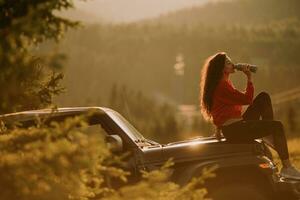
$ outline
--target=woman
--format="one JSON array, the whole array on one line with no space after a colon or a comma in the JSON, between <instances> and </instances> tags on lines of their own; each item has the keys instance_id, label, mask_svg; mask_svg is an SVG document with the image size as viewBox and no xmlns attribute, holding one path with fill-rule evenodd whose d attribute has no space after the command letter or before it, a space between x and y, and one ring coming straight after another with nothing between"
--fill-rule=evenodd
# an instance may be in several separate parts
<instances>
[{"instance_id":1,"label":"woman","mask_svg":"<svg viewBox=\"0 0 300 200\"><path fill-rule=\"evenodd\" d=\"M231 60L226 54L225 52L220 52L208 58L203 66L201 75L200 94L201 113L206 120L212 120L218 130L216 136L220 138L221 131L226 139L229 141L240 142L247 142L252 141L257 138L267 137L265 136L271 137L275 149L279 155L283 166L280 173L284 177L289 178L300 179L300 173L290 162L287 143L282 123L273 119L273 110L270 97L267 92L262 92L253 99L254 89L252 81L252 76L248 66L244 66L243 71L247 78L247 86L245 92L241 92L235 88L229 78L230 74L235 72L234 66ZM242 105L249 105L245 112L242 114Z\"/></svg>"}]
</instances>

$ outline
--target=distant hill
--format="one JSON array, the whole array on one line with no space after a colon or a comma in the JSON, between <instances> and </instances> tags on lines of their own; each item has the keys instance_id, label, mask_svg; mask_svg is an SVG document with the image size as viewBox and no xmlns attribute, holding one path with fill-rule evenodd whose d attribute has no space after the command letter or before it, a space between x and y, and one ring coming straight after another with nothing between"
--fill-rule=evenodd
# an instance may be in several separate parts
<instances>
[{"instance_id":1,"label":"distant hill","mask_svg":"<svg viewBox=\"0 0 300 200\"><path fill-rule=\"evenodd\" d=\"M212 0L154 0L90 0L86 1L78 0L74 0L75 6L76 9L84 11L93 15L103 20L107 23L127 23L139 21L139 20L152 18L160 15L160 14L185 8L195 5L199 6L207 2Z\"/></svg>"},{"instance_id":2,"label":"distant hill","mask_svg":"<svg viewBox=\"0 0 300 200\"><path fill-rule=\"evenodd\" d=\"M86 24L96 24L103 23L105 20L100 17L100 16L92 14L94 13L87 12L83 10L79 9L70 9L72 10L63 11L60 15L67 18L74 20L79 21Z\"/></svg>"},{"instance_id":3,"label":"distant hill","mask_svg":"<svg viewBox=\"0 0 300 200\"><path fill-rule=\"evenodd\" d=\"M279 20L284 20L288 18L300 18L300 14L299 10L300 6L300 0L233 0L231 1L224 1L207 3L206 5L202 6L185 9L168 14L154 19L148 20L143 21L143 23L150 24L156 23L178 25L186 25L191 26L199 24L220 25L231 25L235 24L244 25L255 25L267 23Z\"/></svg>"},{"instance_id":4,"label":"distant hill","mask_svg":"<svg viewBox=\"0 0 300 200\"><path fill-rule=\"evenodd\" d=\"M103 24L87 26L83 29L69 32L64 41L60 45L60 50L68 55L69 61L65 68L66 77L64 81L68 92L60 97L59 102L63 105L75 105L98 104L100 100L106 102L113 84L123 84L131 88L143 91L146 95L159 96L163 99L198 105L200 70L205 59L209 56L219 51L225 51L230 55L234 62L247 62L259 65L259 71L254 77L256 92L267 91L271 94L281 92L288 89L299 86L300 64L299 50L300 46L300 20L297 11L299 0L236 0L229 2L210 3L204 6L187 9L160 17L153 20L149 20L139 23L112 25ZM177 63L178 57L182 57L185 65L184 77L178 78L174 72L174 67ZM241 73L236 73L233 77L238 88L243 89L245 80Z\"/></svg>"}]
</instances>

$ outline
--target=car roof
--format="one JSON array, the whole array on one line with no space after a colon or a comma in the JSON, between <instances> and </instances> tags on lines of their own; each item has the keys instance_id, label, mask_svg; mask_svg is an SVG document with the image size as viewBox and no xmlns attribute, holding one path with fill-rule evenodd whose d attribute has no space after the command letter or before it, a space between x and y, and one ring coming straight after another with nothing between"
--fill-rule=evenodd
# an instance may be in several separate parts
<instances>
[{"instance_id":1,"label":"car roof","mask_svg":"<svg viewBox=\"0 0 300 200\"><path fill-rule=\"evenodd\" d=\"M91 111L96 111L97 113L104 114L107 112L113 112L113 110L109 108L103 107L63 107L61 108L55 108L53 109L49 108L45 109L33 110L19 112L11 113L0 115L0 120L5 122L24 121L35 119L37 117L43 117L51 115L52 116L61 116L68 115L85 113Z\"/></svg>"}]
</instances>

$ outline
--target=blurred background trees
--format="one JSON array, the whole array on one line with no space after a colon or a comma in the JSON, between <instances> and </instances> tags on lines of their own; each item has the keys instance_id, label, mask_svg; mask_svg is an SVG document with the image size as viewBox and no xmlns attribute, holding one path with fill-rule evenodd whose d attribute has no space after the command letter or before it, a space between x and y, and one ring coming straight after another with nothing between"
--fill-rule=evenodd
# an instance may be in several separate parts
<instances>
[{"instance_id":1,"label":"blurred background trees","mask_svg":"<svg viewBox=\"0 0 300 200\"><path fill-rule=\"evenodd\" d=\"M136 104L148 104L137 100L133 93L140 91L144 95L153 100L152 119L159 115L159 109L153 108L157 105L169 104L176 115L177 123L168 131L162 131L166 134L164 141L172 141L174 135L171 130L181 130L178 137L203 136L211 135L213 130L209 123L205 122L199 114L199 91L200 73L204 60L209 56L219 51L226 51L234 62L247 62L258 65L259 71L254 75L255 93L266 91L273 95L273 100L277 102L277 94L299 87L300 61L298 54L300 47L300 23L297 9L300 5L298 1L292 0L285 1L273 0L262 1L256 0L236 0L210 3L203 6L190 8L175 12L153 19L124 24L91 24L82 29L69 32L60 45L44 44L39 50L52 49L58 49L68 55L68 62L63 70L66 76L63 82L66 88L66 93L55 99L56 104L63 106L93 105L112 106L110 95L114 84L125 87L134 92L125 96L134 100L127 99L130 109L139 108L129 112L137 113L137 109L147 117L149 106L132 106ZM299 101L295 98L274 105L276 118L283 121L289 127L294 118L295 123L299 123L299 116L295 114L288 117L287 105L292 103L295 110L299 109ZM233 81L237 88L243 90L245 86L245 78L238 72L232 76ZM178 62L179 55L183 58L184 66L184 75L179 78L174 67ZM160 131L152 131L148 128L142 128L141 132L151 132L154 138L161 137ZM187 117L188 113L179 109L181 105L188 105L194 114ZM127 117L128 110L115 108ZM186 122L195 119L200 123L191 123ZM161 117L160 122L166 126L166 121ZM119 100L121 104L125 107L125 100ZM183 126L190 130L183 130L177 127ZM144 124L148 124L149 118L145 118ZM137 121L136 126L141 127ZM295 127L293 132L298 132Z\"/></svg>"}]
</instances>

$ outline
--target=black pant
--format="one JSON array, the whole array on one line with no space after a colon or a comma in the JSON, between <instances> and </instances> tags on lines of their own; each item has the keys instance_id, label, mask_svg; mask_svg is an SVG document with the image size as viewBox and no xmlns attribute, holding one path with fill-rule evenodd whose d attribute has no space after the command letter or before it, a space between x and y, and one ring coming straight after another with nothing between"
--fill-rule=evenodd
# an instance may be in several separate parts
<instances>
[{"instance_id":1,"label":"black pant","mask_svg":"<svg viewBox=\"0 0 300 200\"><path fill-rule=\"evenodd\" d=\"M247 109L243 115L243 120L238 121L221 127L224 137L229 141L241 143L247 142L245 143L251 142L255 139L265 137L270 145L278 152L279 156L283 161L289 158L288 148L284 130L283 124L279 121L274 120L273 108L272 107L271 99L268 93L263 92L256 96L251 105L249 105Z\"/></svg>"}]
</instances>

